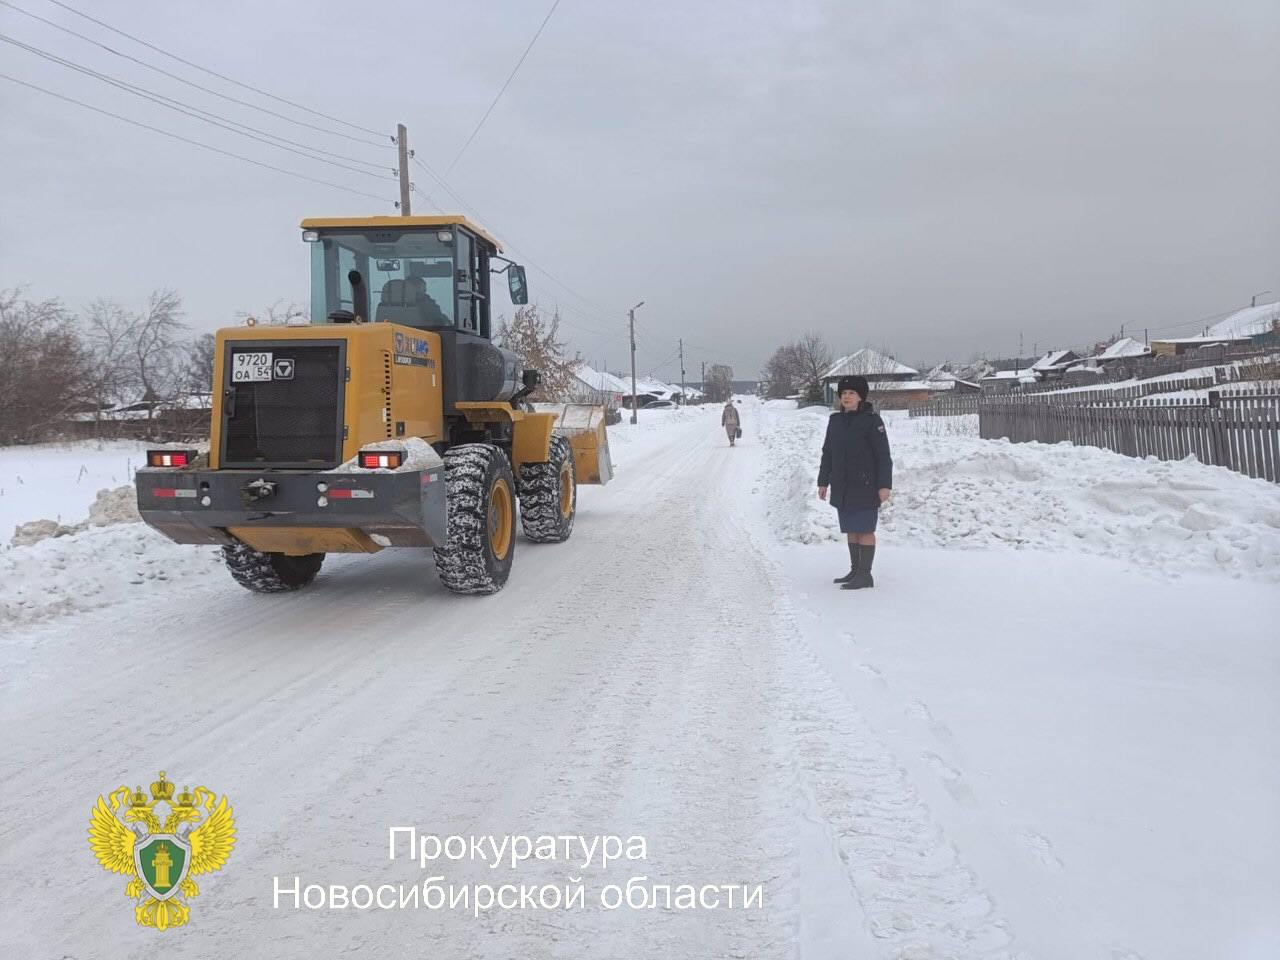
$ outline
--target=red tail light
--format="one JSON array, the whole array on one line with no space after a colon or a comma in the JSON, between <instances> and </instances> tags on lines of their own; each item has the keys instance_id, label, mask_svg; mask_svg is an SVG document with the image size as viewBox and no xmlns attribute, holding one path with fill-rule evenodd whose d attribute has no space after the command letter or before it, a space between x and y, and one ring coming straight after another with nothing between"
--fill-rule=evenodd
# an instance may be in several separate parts
<instances>
[{"instance_id":1,"label":"red tail light","mask_svg":"<svg viewBox=\"0 0 1280 960\"><path fill-rule=\"evenodd\" d=\"M189 467L197 457L197 450L165 450L148 450L147 455L148 467L173 468Z\"/></svg>"},{"instance_id":2,"label":"red tail light","mask_svg":"<svg viewBox=\"0 0 1280 960\"><path fill-rule=\"evenodd\" d=\"M399 450L375 450L373 451L360 451L358 455L358 462L360 467L366 469L397 469L404 463L404 452Z\"/></svg>"}]
</instances>

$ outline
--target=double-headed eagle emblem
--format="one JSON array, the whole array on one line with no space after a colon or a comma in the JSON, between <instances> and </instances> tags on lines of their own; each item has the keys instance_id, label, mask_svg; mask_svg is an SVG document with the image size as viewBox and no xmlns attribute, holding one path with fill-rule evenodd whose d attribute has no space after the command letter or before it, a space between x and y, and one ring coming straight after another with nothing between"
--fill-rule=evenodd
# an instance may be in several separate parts
<instances>
[{"instance_id":1,"label":"double-headed eagle emblem","mask_svg":"<svg viewBox=\"0 0 1280 960\"><path fill-rule=\"evenodd\" d=\"M130 876L124 895L135 901L136 923L161 930L185 925L190 917L187 900L200 894L193 877L222 869L235 843L234 819L225 794L217 803L215 793L201 786L192 793L186 788L173 799L174 787L161 770L158 781L150 784L150 800L140 787L135 791L124 785L109 794L110 805L101 795L91 813L88 842L99 863L109 872ZM161 805L169 809L162 822L159 815Z\"/></svg>"}]
</instances>

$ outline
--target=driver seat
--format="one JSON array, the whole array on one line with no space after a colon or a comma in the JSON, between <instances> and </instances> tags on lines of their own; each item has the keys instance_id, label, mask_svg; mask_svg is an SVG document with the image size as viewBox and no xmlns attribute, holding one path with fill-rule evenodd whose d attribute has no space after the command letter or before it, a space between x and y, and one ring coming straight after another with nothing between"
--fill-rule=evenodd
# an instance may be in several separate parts
<instances>
[{"instance_id":1,"label":"driver seat","mask_svg":"<svg viewBox=\"0 0 1280 960\"><path fill-rule=\"evenodd\" d=\"M392 279L384 284L375 316L375 322L392 322L417 327L449 325L449 320L437 303L427 292L424 281L418 276L407 279Z\"/></svg>"}]
</instances>

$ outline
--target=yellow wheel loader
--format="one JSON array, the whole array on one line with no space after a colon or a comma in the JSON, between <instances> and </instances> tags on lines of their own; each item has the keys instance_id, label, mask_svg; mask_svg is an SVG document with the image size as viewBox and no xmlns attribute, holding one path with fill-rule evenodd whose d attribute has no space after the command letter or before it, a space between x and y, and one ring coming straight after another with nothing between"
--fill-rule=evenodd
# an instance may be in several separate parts
<instances>
[{"instance_id":1,"label":"yellow wheel loader","mask_svg":"<svg viewBox=\"0 0 1280 960\"><path fill-rule=\"evenodd\" d=\"M219 544L234 580L257 593L295 590L313 581L327 552L375 552L387 547L432 548L441 582L455 593L490 594L506 584L515 551L517 516L528 541L563 542L573 530L579 483L606 483L613 476L602 408L528 403L539 376L491 341L490 275L506 273L512 303L528 303L524 268L504 257L496 240L460 216L304 219L301 234L311 253L311 317L297 325L236 327L217 331L210 444L207 455L174 447L150 450L135 480L143 520L179 544Z\"/></svg>"}]
</instances>

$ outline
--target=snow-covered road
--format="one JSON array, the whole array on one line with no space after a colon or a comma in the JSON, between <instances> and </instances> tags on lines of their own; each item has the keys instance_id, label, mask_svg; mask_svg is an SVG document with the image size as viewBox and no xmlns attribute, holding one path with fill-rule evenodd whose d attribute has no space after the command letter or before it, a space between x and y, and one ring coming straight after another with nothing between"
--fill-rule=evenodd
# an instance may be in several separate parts
<instances>
[{"instance_id":1,"label":"snow-covered road","mask_svg":"<svg viewBox=\"0 0 1280 960\"><path fill-rule=\"evenodd\" d=\"M1224 607L1212 618L1176 608L1190 582L1157 578L1108 558L885 545L873 593L833 591L840 547L778 542L775 491L787 487L785 441L808 428L749 400L742 446L726 447L715 410L654 411L639 428L613 428L617 481L581 492L575 535L564 546L519 542L511 582L494 598L453 597L438 584L429 558L405 551L329 560L313 588L292 596L247 595L197 550L186 551L197 575L151 578L133 593L104 592L99 608L12 621L1 644L4 815L0 822L0 956L297 957L384 955L471 957L1028 957L1112 960L1270 956L1278 940L1263 908L1280 891L1280 872L1260 855L1277 841L1276 776L1256 771L1280 726L1271 698L1280 668L1258 638L1279 612L1272 584L1253 579L1190 580ZM122 783L149 783L162 768L179 784L205 784L233 801L239 841L225 870L202 879L190 927L163 935L135 926L123 879L100 871L84 840L92 801ZM520 910L273 910L272 877L322 884L413 884L436 872L454 883L561 883L580 876L589 891L642 874L653 884L764 884L764 909ZM647 838L648 860L609 865L529 860L515 871L471 862L387 862L387 829L400 824L443 835L638 835ZM1109 660L1093 656L1120 637L1097 636L1073 650L1059 645L1091 628L1069 613L1130 598L1145 609ZM110 529L55 543L74 592L76 548L110 565ZM1019 597L1006 623L999 602Z\"/></svg>"}]
</instances>

